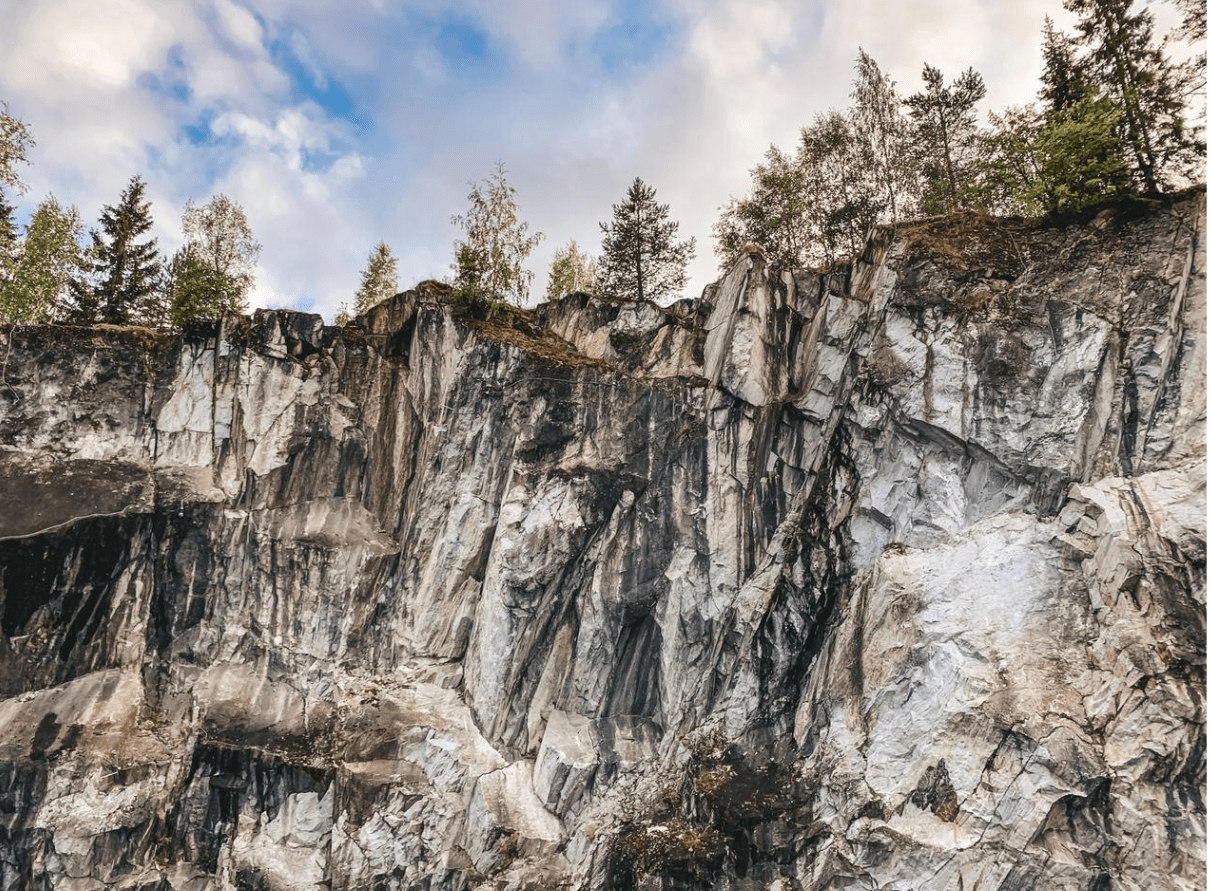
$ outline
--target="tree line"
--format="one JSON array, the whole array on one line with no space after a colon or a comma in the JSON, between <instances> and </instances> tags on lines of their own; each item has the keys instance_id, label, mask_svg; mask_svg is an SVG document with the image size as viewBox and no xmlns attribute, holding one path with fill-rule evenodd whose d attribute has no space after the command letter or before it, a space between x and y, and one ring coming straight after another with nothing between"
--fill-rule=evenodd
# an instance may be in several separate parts
<instances>
[{"instance_id":1,"label":"tree line","mask_svg":"<svg viewBox=\"0 0 1211 891\"><path fill-rule=\"evenodd\" d=\"M246 311L261 246L254 238L244 208L222 193L200 205L188 200L180 221L184 245L166 259L150 232L154 224L143 178L133 175L115 205L106 205L86 240L78 211L49 196L36 207L22 235L4 188L23 191L16 169L33 144L28 127L0 104L0 324L37 324L42 323L140 325L173 329L197 320ZM658 300L682 290L694 240L677 240L678 223L669 219L669 207L656 201L655 190L637 178L614 210L613 222L601 224L603 239L600 261L583 251L574 240L557 251L551 265L547 294L552 298L576 291L607 293L620 299ZM463 232L454 245L453 296L487 301L492 306L525 303L533 277L525 262L543 236L521 221L514 191L501 164L485 180L471 185L466 212L450 218ZM342 302L335 321L340 326L398 292L398 261L386 242L372 248L352 302Z\"/></svg>"},{"instance_id":2,"label":"tree line","mask_svg":"<svg viewBox=\"0 0 1211 891\"><path fill-rule=\"evenodd\" d=\"M1043 30L1044 69L1037 101L991 115L987 127L978 124L976 108L987 92L983 77L971 67L949 81L937 67L923 65L921 90L904 97L871 56L859 48L849 108L820 114L803 130L793 152L772 145L751 174L751 191L726 205L714 229L720 263L726 267L755 242L776 265L792 267L823 266L857 254L871 226L917 216L973 211L1036 217L1068 213L1129 195L1152 196L1199 178L1205 158L1205 142L1184 115L1189 97L1205 89L1205 54L1180 65L1170 59L1168 40L1156 40L1152 13L1128 0L1064 0L1064 7L1076 16L1075 34L1064 34L1048 17ZM1205 4L1199 0L1175 0L1184 17L1177 38L1200 44L1206 35Z\"/></svg>"},{"instance_id":3,"label":"tree line","mask_svg":"<svg viewBox=\"0 0 1211 891\"><path fill-rule=\"evenodd\" d=\"M156 239L150 236L152 220L145 182L137 175L131 178L115 205L106 205L86 241L78 211L49 196L36 207L21 237L14 222L14 209L0 188L0 321L11 324L45 323L139 325L170 327L245 309L260 245L254 240L243 208L221 193L201 205L188 201L182 215L183 246L166 259L159 250ZM24 125L14 120L0 105L0 127L20 138L8 141L10 151L0 155L0 184L20 189L11 161L22 160L31 141Z\"/></svg>"},{"instance_id":4,"label":"tree line","mask_svg":"<svg viewBox=\"0 0 1211 891\"><path fill-rule=\"evenodd\" d=\"M714 229L717 255L725 268L756 245L776 267L799 268L831 264L859 253L872 226L918 216L972 211L1033 216L1068 213L1129 195L1156 196L1200 175L1206 144L1184 116L1189 96L1205 91L1205 53L1181 65L1171 61L1166 40L1156 40L1152 12L1127 0L1063 0L1076 19L1075 33L1065 34L1048 18L1043 31L1044 69L1037 101L990 115L988 125L979 125L976 108L987 92L982 76L971 67L948 81L940 69L924 64L921 89L905 97L869 54L859 49L849 108L816 115L790 153L772 145L751 173L751 191L725 205ZM106 206L84 244L79 212L48 195L20 234L4 189L22 189L16 169L33 143L28 128L0 103L0 323L142 324L167 328L246 309L259 250L242 207L224 194L186 205L181 222L184 245L167 259L157 249L144 181L133 176L115 205ZM595 257L572 240L556 251L548 272L547 299L583 291L619 300L663 300L683 290L695 239L679 240L678 226L651 186L636 177L601 228L600 254ZM453 245L452 296L500 306L525 304L534 277L526 262L543 237L521 219L515 191L500 163L484 180L471 184L466 211L450 218L462 233ZM338 325L398 292L397 260L384 241L372 249L352 303L341 304ZM1177 38L1201 45L1207 33L1204 0L1174 0L1184 17Z\"/></svg>"},{"instance_id":5,"label":"tree line","mask_svg":"<svg viewBox=\"0 0 1211 891\"><path fill-rule=\"evenodd\" d=\"M546 297L550 301L575 292L599 294L622 300L660 300L677 293L685 286L687 266L695 251L695 239L678 240L679 223L670 218L668 205L657 202L655 189L637 177L619 203L612 206L612 219L599 225L602 236L600 257L593 257L572 239L555 252L549 269ZM527 258L544 236L520 220L515 189L509 184L504 167L500 164L481 182L471 184L468 211L450 219L461 228L464 236L455 242L454 283L456 297L501 301L519 305L527 301L533 274L526 267Z\"/></svg>"}]
</instances>

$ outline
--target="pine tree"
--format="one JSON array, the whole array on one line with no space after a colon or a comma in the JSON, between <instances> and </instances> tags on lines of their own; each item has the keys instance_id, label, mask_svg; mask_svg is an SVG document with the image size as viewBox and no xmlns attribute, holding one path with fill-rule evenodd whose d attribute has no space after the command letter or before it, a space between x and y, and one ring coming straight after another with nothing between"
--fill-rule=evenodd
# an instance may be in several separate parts
<instances>
[{"instance_id":1,"label":"pine tree","mask_svg":"<svg viewBox=\"0 0 1211 891\"><path fill-rule=\"evenodd\" d=\"M556 251L550 267L546 297L550 300L556 300L567 294L576 293L594 293L597 289L597 264L590 255L582 251L574 239Z\"/></svg>"},{"instance_id":2,"label":"pine tree","mask_svg":"<svg viewBox=\"0 0 1211 891\"><path fill-rule=\"evenodd\" d=\"M161 316L161 262L154 238L144 238L152 227L150 204L144 197L145 183L137 174L129 182L117 206L105 206L100 219L100 231L92 230L86 274L74 279L71 286L73 301L67 312L68 320L82 324L106 323L113 324L133 324Z\"/></svg>"},{"instance_id":3,"label":"pine tree","mask_svg":"<svg viewBox=\"0 0 1211 891\"><path fill-rule=\"evenodd\" d=\"M964 195L977 136L975 105L984 97L986 90L982 77L970 67L946 87L941 71L926 64L921 72L926 89L909 97L907 103L915 125L915 144L925 183L925 192L922 209L928 212L955 212L965 205Z\"/></svg>"},{"instance_id":4,"label":"pine tree","mask_svg":"<svg viewBox=\"0 0 1211 891\"><path fill-rule=\"evenodd\" d=\"M654 189L637 177L629 188L624 201L613 206L612 222L600 224L603 240L600 265L601 287L606 295L628 300L657 300L679 292L686 283L686 268L694 253L694 240L676 241L679 224L668 219L669 207L656 202Z\"/></svg>"},{"instance_id":5,"label":"pine tree","mask_svg":"<svg viewBox=\"0 0 1211 891\"><path fill-rule=\"evenodd\" d=\"M878 184L883 208L880 217L894 222L912 213L918 178L911 156L911 134L894 81L882 72L873 58L860 48L856 65L857 73L851 94L854 104L850 114L857 136L865 143L871 169Z\"/></svg>"},{"instance_id":6,"label":"pine tree","mask_svg":"<svg viewBox=\"0 0 1211 891\"><path fill-rule=\"evenodd\" d=\"M374 306L395 295L399 290L396 259L385 242L380 242L370 253L366 267L362 273L361 283L354 299L353 313L360 316Z\"/></svg>"},{"instance_id":7,"label":"pine tree","mask_svg":"<svg viewBox=\"0 0 1211 891\"><path fill-rule=\"evenodd\" d=\"M7 323L40 323L50 321L66 292L72 276L78 271L80 256L79 240L82 234L79 215L74 207L63 208L53 196L48 196L36 209L11 263L11 274L0 282L0 321Z\"/></svg>"},{"instance_id":8,"label":"pine tree","mask_svg":"<svg viewBox=\"0 0 1211 891\"><path fill-rule=\"evenodd\" d=\"M1153 17L1147 7L1133 13L1133 0L1064 0L1065 8L1077 15L1077 42L1087 50L1086 65L1097 85L1117 103L1122 112L1125 149L1140 188L1152 195L1194 173L1206 147L1188 128L1184 116L1185 94L1189 85L1186 73L1166 59L1162 46L1153 41Z\"/></svg>"},{"instance_id":9,"label":"pine tree","mask_svg":"<svg viewBox=\"0 0 1211 891\"><path fill-rule=\"evenodd\" d=\"M527 299L533 273L525 269L526 260L543 237L541 233L530 233L528 225L520 220L515 189L507 182L505 166L498 164L493 172L481 183L472 184L468 199L471 205L465 214L453 216L451 222L461 227L465 237L455 242L456 294L491 300L509 300L519 305Z\"/></svg>"}]
</instances>

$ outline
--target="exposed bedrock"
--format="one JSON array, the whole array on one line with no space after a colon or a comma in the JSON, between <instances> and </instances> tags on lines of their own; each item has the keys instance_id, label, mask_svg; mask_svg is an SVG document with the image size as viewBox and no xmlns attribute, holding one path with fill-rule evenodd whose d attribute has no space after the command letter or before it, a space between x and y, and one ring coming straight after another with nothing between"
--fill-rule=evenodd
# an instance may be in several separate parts
<instances>
[{"instance_id":1,"label":"exposed bedrock","mask_svg":"<svg viewBox=\"0 0 1211 891\"><path fill-rule=\"evenodd\" d=\"M1066 227L964 218L879 230L845 273L775 273L753 253L697 299L666 306L614 304L579 294L542 307L523 325L478 320L435 285L404 293L340 330L302 313L264 311L171 335L121 328L20 328L0 335L0 889L594 889L1203 889L1205 882L1205 194L1145 209L1121 209Z\"/></svg>"}]
</instances>

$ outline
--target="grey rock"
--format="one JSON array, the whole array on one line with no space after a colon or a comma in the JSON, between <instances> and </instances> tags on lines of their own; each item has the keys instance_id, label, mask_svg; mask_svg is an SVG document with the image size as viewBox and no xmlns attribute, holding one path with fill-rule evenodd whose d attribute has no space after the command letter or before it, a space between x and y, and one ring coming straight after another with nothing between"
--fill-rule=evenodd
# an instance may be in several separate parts
<instances>
[{"instance_id":1,"label":"grey rock","mask_svg":"<svg viewBox=\"0 0 1211 891\"><path fill-rule=\"evenodd\" d=\"M303 313L264 311L171 335L135 329L16 328L0 335L0 779L0 889L536 889L1203 888L1205 881L1205 195L1201 193L1068 226L966 219L874 231L864 254L842 273L774 272L751 253L699 298L664 307L575 296L542 307L517 327L476 319L432 284L398 296L339 330Z\"/></svg>"}]
</instances>

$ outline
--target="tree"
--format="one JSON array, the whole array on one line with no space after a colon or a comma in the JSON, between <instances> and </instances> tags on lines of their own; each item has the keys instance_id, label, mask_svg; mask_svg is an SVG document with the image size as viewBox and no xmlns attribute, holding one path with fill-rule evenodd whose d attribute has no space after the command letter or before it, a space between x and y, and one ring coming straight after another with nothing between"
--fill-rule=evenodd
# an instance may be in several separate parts
<instances>
[{"instance_id":1,"label":"tree","mask_svg":"<svg viewBox=\"0 0 1211 891\"><path fill-rule=\"evenodd\" d=\"M1090 93L1060 110L1042 114L1031 108L1013 109L992 117L990 131L985 137L977 189L982 205L991 210L1035 215L1069 212L1122 195L1129 183L1129 172L1120 153L1121 110L1111 99Z\"/></svg>"},{"instance_id":2,"label":"tree","mask_svg":"<svg viewBox=\"0 0 1211 891\"><path fill-rule=\"evenodd\" d=\"M15 209L6 197L3 185L22 193L24 188L15 169L19 163L26 163L28 149L34 144L26 124L8 113L7 103L0 101L0 283L13 275L12 265L16 259L18 247L18 232L15 220Z\"/></svg>"},{"instance_id":3,"label":"tree","mask_svg":"<svg viewBox=\"0 0 1211 891\"><path fill-rule=\"evenodd\" d=\"M777 267L794 269L809 265L813 256L812 229L805 171L795 158L771 144L765 155L765 161L751 170L752 190L745 198L730 200L713 229L716 240L716 251L724 268L729 267L744 254L749 245L759 245L769 262Z\"/></svg>"},{"instance_id":4,"label":"tree","mask_svg":"<svg viewBox=\"0 0 1211 891\"><path fill-rule=\"evenodd\" d=\"M78 270L80 259L79 241L82 231L79 215L74 207L63 208L53 196L48 196L36 209L26 229L26 233L11 265L11 274L0 282L0 321L7 323L38 323L50 321L57 305L64 296L73 274Z\"/></svg>"},{"instance_id":5,"label":"tree","mask_svg":"<svg viewBox=\"0 0 1211 891\"><path fill-rule=\"evenodd\" d=\"M550 268L546 295L548 300L555 300L567 294L580 292L593 293L597 290L597 263L588 253L582 252L574 239L555 252Z\"/></svg>"},{"instance_id":6,"label":"tree","mask_svg":"<svg viewBox=\"0 0 1211 891\"><path fill-rule=\"evenodd\" d=\"M543 237L541 233L530 233L528 224L521 222L515 196L517 191L507 182L504 164L498 164L493 172L478 184L472 183L468 198L470 205L466 213L451 217L451 222L463 229L464 238L455 242L455 282L459 292L496 300L510 300L519 305L526 300L533 273L525 269L526 260Z\"/></svg>"},{"instance_id":7,"label":"tree","mask_svg":"<svg viewBox=\"0 0 1211 891\"><path fill-rule=\"evenodd\" d=\"M1133 14L1133 0L1065 0L1064 7L1077 15L1077 43L1086 49L1085 64L1095 82L1122 110L1122 125L1126 155L1133 167L1136 181L1146 194L1156 194L1181 179L1194 175L1206 146L1188 129L1184 116L1185 93L1190 86L1188 74L1167 59L1162 47L1153 40L1153 16L1146 7Z\"/></svg>"},{"instance_id":8,"label":"tree","mask_svg":"<svg viewBox=\"0 0 1211 891\"><path fill-rule=\"evenodd\" d=\"M909 97L907 102L915 127L915 145L925 184L922 209L928 212L955 212L965 205L964 193L977 134L974 106L984 97L986 90L982 77L970 67L948 86L944 85L942 71L925 64L922 73L926 89Z\"/></svg>"},{"instance_id":9,"label":"tree","mask_svg":"<svg viewBox=\"0 0 1211 891\"><path fill-rule=\"evenodd\" d=\"M1070 37L1057 30L1049 15L1045 18L1043 47L1044 69L1039 97L1043 101L1046 113L1058 113L1072 106L1096 90L1083 71L1076 58L1076 46Z\"/></svg>"},{"instance_id":10,"label":"tree","mask_svg":"<svg viewBox=\"0 0 1211 891\"><path fill-rule=\"evenodd\" d=\"M174 254L168 268L165 289L166 321L178 328L195 320L220 318L225 312L238 312L242 284L219 270L193 246L187 245Z\"/></svg>"},{"instance_id":11,"label":"tree","mask_svg":"<svg viewBox=\"0 0 1211 891\"><path fill-rule=\"evenodd\" d=\"M67 314L70 321L85 324L100 322L115 324L132 324L161 314L156 305L161 296L161 263L154 238L144 238L152 227L150 204L144 197L145 183L137 174L129 182L117 206L105 206L100 219L101 231L92 230L84 274L73 279L71 286L72 301Z\"/></svg>"},{"instance_id":12,"label":"tree","mask_svg":"<svg viewBox=\"0 0 1211 891\"><path fill-rule=\"evenodd\" d=\"M186 242L174 255L167 269L160 312L148 321L160 323L168 322L178 327L195 320L217 318L226 313L241 313L247 309L247 295L255 281L255 266L262 246L254 239L244 209L227 195L218 194L199 207L191 200L187 201L182 216L182 229Z\"/></svg>"},{"instance_id":13,"label":"tree","mask_svg":"<svg viewBox=\"0 0 1211 891\"><path fill-rule=\"evenodd\" d=\"M816 260L828 264L860 253L869 230L876 222L881 208L874 180L865 174L874 166L866 144L860 140L851 121L843 113L832 111L816 117L812 124L801 131L799 162L809 189L808 204Z\"/></svg>"},{"instance_id":14,"label":"tree","mask_svg":"<svg viewBox=\"0 0 1211 891\"><path fill-rule=\"evenodd\" d=\"M12 265L16 258L19 245L17 225L15 219L15 209L6 199L1 189L0 192L0 281L11 275Z\"/></svg>"},{"instance_id":15,"label":"tree","mask_svg":"<svg viewBox=\"0 0 1211 891\"><path fill-rule=\"evenodd\" d=\"M361 283L355 296L353 310L356 315L361 315L377 304L395 295L399 290L396 259L385 242L380 242L370 253L366 267L362 273Z\"/></svg>"},{"instance_id":16,"label":"tree","mask_svg":"<svg viewBox=\"0 0 1211 891\"><path fill-rule=\"evenodd\" d=\"M601 287L606 294L628 300L657 300L680 291L686 283L686 266L694 254L694 238L679 242L675 239L680 225L668 219L669 207L656 202L654 189L637 177L629 188L624 201L613 206L612 222L600 224L603 240L600 265Z\"/></svg>"},{"instance_id":17,"label":"tree","mask_svg":"<svg viewBox=\"0 0 1211 891\"><path fill-rule=\"evenodd\" d=\"M227 196L219 193L199 208L192 200L186 202L182 217L182 229L191 260L205 264L216 274L215 281L223 281L227 289L226 309L233 312L244 312L247 305L247 296L255 281L255 267L262 247L254 238L243 207Z\"/></svg>"},{"instance_id":18,"label":"tree","mask_svg":"<svg viewBox=\"0 0 1211 891\"><path fill-rule=\"evenodd\" d=\"M0 101L0 184L20 191L24 190L15 168L18 163L27 163L27 152L34 144L26 124L9 113L7 103Z\"/></svg>"},{"instance_id":19,"label":"tree","mask_svg":"<svg viewBox=\"0 0 1211 891\"><path fill-rule=\"evenodd\" d=\"M1182 65L1183 78L1187 89L1187 95L1204 94L1204 109L1205 107L1206 73L1207 57L1205 47L1207 32L1207 0L1174 0L1175 4L1183 16L1181 25L1176 30L1176 37L1195 46L1199 50Z\"/></svg>"},{"instance_id":20,"label":"tree","mask_svg":"<svg viewBox=\"0 0 1211 891\"><path fill-rule=\"evenodd\" d=\"M882 72L873 58L860 48L851 97L854 103L850 116L858 138L865 143L865 153L870 159L871 169L878 184L884 211L879 215L893 222L912 213L918 175L912 161L910 128L893 80Z\"/></svg>"}]
</instances>

